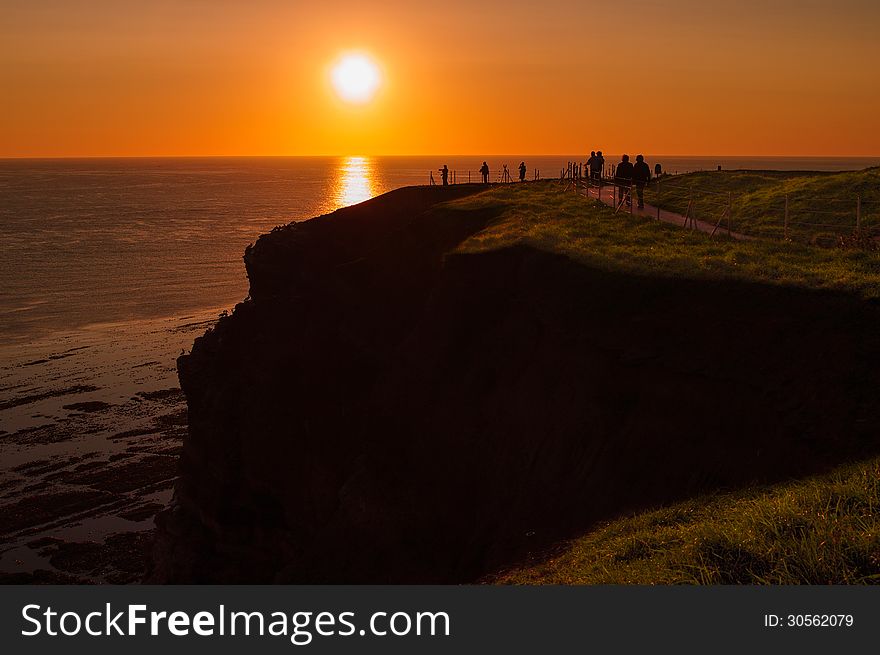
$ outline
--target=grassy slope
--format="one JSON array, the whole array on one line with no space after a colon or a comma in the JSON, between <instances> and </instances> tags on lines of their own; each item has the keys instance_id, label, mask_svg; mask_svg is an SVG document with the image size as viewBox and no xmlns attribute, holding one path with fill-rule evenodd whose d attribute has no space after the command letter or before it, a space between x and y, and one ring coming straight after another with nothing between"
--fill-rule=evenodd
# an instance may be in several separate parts
<instances>
[{"instance_id":1,"label":"grassy slope","mask_svg":"<svg viewBox=\"0 0 880 655\"><path fill-rule=\"evenodd\" d=\"M688 231L669 224L627 215L614 215L611 209L570 192L566 194L554 181L496 187L480 194L444 204L441 211L471 210L489 208L500 212L500 218L489 228L462 244L461 251L472 252L525 242L539 248L561 253L600 269L622 271L639 274L710 279L741 279L814 288L850 291L871 299L880 299L880 253L855 250L827 249L785 242L735 242Z\"/></svg>"},{"instance_id":2,"label":"grassy slope","mask_svg":"<svg viewBox=\"0 0 880 655\"><path fill-rule=\"evenodd\" d=\"M862 195L862 228L876 235L880 226L880 167L861 171L834 173L736 171L692 173L669 179L662 183L660 195L653 184L648 196L649 202L683 214L692 195L691 190L695 190L695 213L698 218L715 222L728 202L727 193L733 193L733 226L735 230L758 236L781 239L784 235L784 218L785 196L789 196L789 237L796 240L833 244L836 237L850 234L855 228L856 196Z\"/></svg>"},{"instance_id":3,"label":"grassy slope","mask_svg":"<svg viewBox=\"0 0 880 655\"><path fill-rule=\"evenodd\" d=\"M614 521L566 545L562 551L544 562L500 574L493 582L511 584L751 584L851 584L880 582L880 459L838 469L832 474L765 489L757 489L697 498L665 508Z\"/></svg>"},{"instance_id":4,"label":"grassy slope","mask_svg":"<svg viewBox=\"0 0 880 655\"><path fill-rule=\"evenodd\" d=\"M502 583L854 583L877 582L880 574L880 459L844 468L831 475L774 487L698 498L667 508L615 521L567 545L561 553L543 563L507 572L494 581ZM558 185L545 183L497 188L445 205L444 211L495 208L501 215L494 225L461 245L461 251L476 252L521 242L566 255L597 268L645 274L716 279L736 278L814 288L829 288L850 291L875 301L880 295L880 253L824 249L787 242L734 242L627 215L615 215L608 209L571 193L563 193Z\"/></svg>"}]
</instances>

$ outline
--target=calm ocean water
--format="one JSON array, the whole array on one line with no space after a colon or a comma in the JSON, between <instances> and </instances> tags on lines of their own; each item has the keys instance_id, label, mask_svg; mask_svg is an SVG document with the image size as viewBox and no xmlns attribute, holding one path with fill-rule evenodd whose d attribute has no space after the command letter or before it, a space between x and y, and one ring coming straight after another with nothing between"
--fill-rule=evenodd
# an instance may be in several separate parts
<instances>
[{"instance_id":1,"label":"calm ocean water","mask_svg":"<svg viewBox=\"0 0 880 655\"><path fill-rule=\"evenodd\" d=\"M0 160L0 338L10 344L90 325L172 315L208 308L230 306L246 295L247 284L241 259L244 248L262 233L279 224L306 219L374 196L399 186L427 183L429 172L446 163L461 182L482 163L475 157L330 158L253 158L73 160ZM880 163L880 159L764 159L697 157L648 157L650 162L661 161L669 172L717 167L831 170L855 169ZM537 167L544 177L555 175L570 157L526 157L530 173ZM494 180L504 162L515 170L520 157L488 157Z\"/></svg>"}]
</instances>

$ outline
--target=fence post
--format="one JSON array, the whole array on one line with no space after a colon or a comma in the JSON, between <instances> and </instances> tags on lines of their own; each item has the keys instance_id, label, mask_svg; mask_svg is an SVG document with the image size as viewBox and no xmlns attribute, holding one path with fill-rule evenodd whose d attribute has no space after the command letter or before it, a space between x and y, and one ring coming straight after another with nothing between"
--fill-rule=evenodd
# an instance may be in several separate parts
<instances>
[{"instance_id":1,"label":"fence post","mask_svg":"<svg viewBox=\"0 0 880 655\"><path fill-rule=\"evenodd\" d=\"M657 208L657 221L661 220L661 210L660 206L661 202L661 178L659 175L657 178L657 197L656 201L657 205L656 210Z\"/></svg>"},{"instance_id":2,"label":"fence post","mask_svg":"<svg viewBox=\"0 0 880 655\"><path fill-rule=\"evenodd\" d=\"M861 213L861 194L857 194L856 215L856 230L857 236L860 235Z\"/></svg>"},{"instance_id":3,"label":"fence post","mask_svg":"<svg viewBox=\"0 0 880 655\"><path fill-rule=\"evenodd\" d=\"M784 240L788 240L789 208L789 196L787 193L784 198Z\"/></svg>"},{"instance_id":4,"label":"fence post","mask_svg":"<svg viewBox=\"0 0 880 655\"><path fill-rule=\"evenodd\" d=\"M732 191L728 191L728 214L727 219L728 237L731 238L732 226L731 227L732 220Z\"/></svg>"},{"instance_id":5,"label":"fence post","mask_svg":"<svg viewBox=\"0 0 880 655\"><path fill-rule=\"evenodd\" d=\"M694 211L694 194L692 186L689 191L689 201L686 212L684 225L685 229L696 228L696 224L692 215L692 211Z\"/></svg>"}]
</instances>

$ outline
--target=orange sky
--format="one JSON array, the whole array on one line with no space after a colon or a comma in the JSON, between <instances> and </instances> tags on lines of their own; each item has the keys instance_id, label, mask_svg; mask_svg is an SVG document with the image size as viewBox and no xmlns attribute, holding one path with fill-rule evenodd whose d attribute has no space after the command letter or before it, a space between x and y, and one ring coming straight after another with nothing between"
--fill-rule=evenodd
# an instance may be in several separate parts
<instances>
[{"instance_id":1,"label":"orange sky","mask_svg":"<svg viewBox=\"0 0 880 655\"><path fill-rule=\"evenodd\" d=\"M3 0L0 11L0 157L61 156L570 153L601 147L608 153L633 150L669 154L877 156L880 152L880 37L880 3L876 0L618 0L566 2L408 2L232 0L116 1ZM368 51L385 72L382 87L373 102L356 108L338 101L329 83L328 67L341 52L353 49Z\"/></svg>"}]
</instances>

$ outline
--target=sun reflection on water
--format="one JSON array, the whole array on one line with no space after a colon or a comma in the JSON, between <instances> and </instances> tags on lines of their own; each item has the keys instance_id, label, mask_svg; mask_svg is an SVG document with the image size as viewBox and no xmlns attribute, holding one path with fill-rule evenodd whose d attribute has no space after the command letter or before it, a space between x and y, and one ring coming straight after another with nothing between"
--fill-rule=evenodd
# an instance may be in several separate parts
<instances>
[{"instance_id":1,"label":"sun reflection on water","mask_svg":"<svg viewBox=\"0 0 880 655\"><path fill-rule=\"evenodd\" d=\"M342 160L339 166L335 194L337 206L347 206L365 201L375 195L375 185L373 163L371 159L366 157L347 157Z\"/></svg>"}]
</instances>

